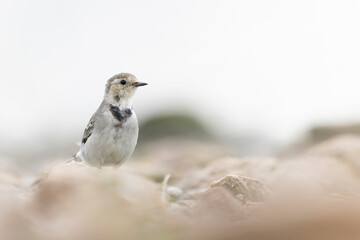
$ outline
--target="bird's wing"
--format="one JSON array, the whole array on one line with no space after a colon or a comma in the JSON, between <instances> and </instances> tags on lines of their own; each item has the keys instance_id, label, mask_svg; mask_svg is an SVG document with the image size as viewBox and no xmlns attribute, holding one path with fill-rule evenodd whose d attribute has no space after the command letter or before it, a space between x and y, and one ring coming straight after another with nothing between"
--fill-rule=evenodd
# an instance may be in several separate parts
<instances>
[{"instance_id":1,"label":"bird's wing","mask_svg":"<svg viewBox=\"0 0 360 240\"><path fill-rule=\"evenodd\" d=\"M82 144L85 144L88 139L91 135L93 131L95 124L95 113L91 118L84 132L82 140Z\"/></svg>"}]
</instances>

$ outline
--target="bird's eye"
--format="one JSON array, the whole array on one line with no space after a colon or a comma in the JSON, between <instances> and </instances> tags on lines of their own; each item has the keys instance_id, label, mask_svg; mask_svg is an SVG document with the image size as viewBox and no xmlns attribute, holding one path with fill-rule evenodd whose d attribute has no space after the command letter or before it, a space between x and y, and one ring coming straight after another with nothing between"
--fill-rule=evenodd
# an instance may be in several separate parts
<instances>
[{"instance_id":1,"label":"bird's eye","mask_svg":"<svg viewBox=\"0 0 360 240\"><path fill-rule=\"evenodd\" d=\"M123 86L124 84L125 86L126 82L125 80L121 80L120 82Z\"/></svg>"}]
</instances>

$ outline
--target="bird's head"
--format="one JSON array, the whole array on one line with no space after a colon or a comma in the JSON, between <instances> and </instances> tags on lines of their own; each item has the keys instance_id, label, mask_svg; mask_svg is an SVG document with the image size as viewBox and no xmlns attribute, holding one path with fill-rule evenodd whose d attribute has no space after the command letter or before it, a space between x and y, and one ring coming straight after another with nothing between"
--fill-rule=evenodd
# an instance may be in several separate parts
<instances>
[{"instance_id":1,"label":"bird's head","mask_svg":"<svg viewBox=\"0 0 360 240\"><path fill-rule=\"evenodd\" d=\"M135 76L129 73L121 73L115 75L109 79L106 85L105 94L106 96L109 100L118 102L122 100L127 100L131 98L135 93L138 87L147 85L147 83L138 82Z\"/></svg>"}]
</instances>

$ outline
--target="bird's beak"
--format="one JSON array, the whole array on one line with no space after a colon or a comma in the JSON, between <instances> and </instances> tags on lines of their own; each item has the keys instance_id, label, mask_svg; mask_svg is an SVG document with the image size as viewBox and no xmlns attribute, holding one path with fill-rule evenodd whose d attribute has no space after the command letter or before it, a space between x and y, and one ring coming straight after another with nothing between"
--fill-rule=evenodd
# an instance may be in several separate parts
<instances>
[{"instance_id":1,"label":"bird's beak","mask_svg":"<svg viewBox=\"0 0 360 240\"><path fill-rule=\"evenodd\" d=\"M140 82L137 82L133 83L134 88L135 87L138 87L148 85L147 83Z\"/></svg>"}]
</instances>

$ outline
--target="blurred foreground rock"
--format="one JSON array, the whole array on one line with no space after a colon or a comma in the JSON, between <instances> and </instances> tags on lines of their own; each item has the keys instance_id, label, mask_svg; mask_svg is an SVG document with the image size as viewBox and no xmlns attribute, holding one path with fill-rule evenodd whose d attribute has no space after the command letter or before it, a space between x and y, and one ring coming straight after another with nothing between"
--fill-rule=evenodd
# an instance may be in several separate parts
<instances>
[{"instance_id":1,"label":"blurred foreground rock","mask_svg":"<svg viewBox=\"0 0 360 240\"><path fill-rule=\"evenodd\" d=\"M122 239L136 239L146 234L146 228L137 229L137 226L144 226L154 224L161 214L157 212L162 206L159 192L159 188L155 183L136 173L109 168L99 169L88 167L78 163L73 163L69 164L61 164L55 167L45 174L34 194L30 203L29 208L33 217L37 219L34 223L40 231L38 235L44 233L57 236L53 239L117 239L120 235ZM156 239L161 236L157 235L148 239ZM41 229L46 229L46 232L42 232ZM43 238L47 238L46 234Z\"/></svg>"},{"instance_id":2,"label":"blurred foreground rock","mask_svg":"<svg viewBox=\"0 0 360 240\"><path fill-rule=\"evenodd\" d=\"M281 159L264 157L240 158L224 156L223 151L210 144L198 142L183 142L178 144L162 142L159 146L149 148L140 160L127 163L119 169L108 168L98 169L86 166L79 163L61 163L51 168L47 168L34 186L23 180L23 173L4 167L0 168L0 239L11 240L67 240L160 239L173 240L188 239L192 240L239 239L251 240L262 239L287 240L314 239L319 240L346 239L360 239L360 164L360 137L348 135L329 140L313 147L293 158Z\"/></svg>"},{"instance_id":3,"label":"blurred foreground rock","mask_svg":"<svg viewBox=\"0 0 360 240\"><path fill-rule=\"evenodd\" d=\"M352 167L354 171L360 171L360 137L355 135L342 135L321 143L309 149L306 153L313 156L322 157L331 157L343 162L344 163L349 165L349 167Z\"/></svg>"}]
</instances>

